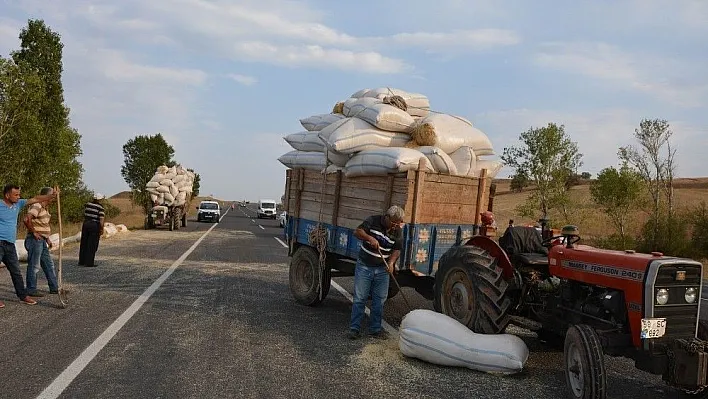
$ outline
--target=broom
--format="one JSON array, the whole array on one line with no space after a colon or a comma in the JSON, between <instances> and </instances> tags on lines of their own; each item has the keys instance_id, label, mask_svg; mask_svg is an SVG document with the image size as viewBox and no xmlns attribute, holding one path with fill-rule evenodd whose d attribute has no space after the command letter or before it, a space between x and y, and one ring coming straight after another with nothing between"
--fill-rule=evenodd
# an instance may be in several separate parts
<instances>
[{"instance_id":1,"label":"broom","mask_svg":"<svg viewBox=\"0 0 708 399\"><path fill-rule=\"evenodd\" d=\"M68 301L65 290L63 286L62 267L62 258L63 236L61 208L60 192L57 192L57 211L59 223L59 246L58 269L58 294L61 304L62 309L67 307Z\"/></svg>"}]
</instances>

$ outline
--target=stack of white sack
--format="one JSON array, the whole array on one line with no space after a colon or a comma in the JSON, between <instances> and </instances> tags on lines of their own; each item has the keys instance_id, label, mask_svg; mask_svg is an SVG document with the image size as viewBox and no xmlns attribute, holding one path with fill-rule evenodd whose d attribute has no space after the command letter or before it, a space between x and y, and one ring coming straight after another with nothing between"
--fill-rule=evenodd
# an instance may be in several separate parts
<instances>
[{"instance_id":1,"label":"stack of white sack","mask_svg":"<svg viewBox=\"0 0 708 399\"><path fill-rule=\"evenodd\" d=\"M427 171L456 176L480 176L481 169L487 169L487 176L494 178L503 166L501 161L482 158L495 155L492 144L487 135L472 125L470 121L462 117L431 111L428 98L422 94L408 92L400 89L383 87L374 89L364 89L350 95L346 101L337 103L331 113L315 115L299 120L305 130L287 135L283 138L294 149L280 157L279 161L289 168L301 168L330 173L342 170L347 177L396 173L417 168L420 159L424 158Z\"/></svg>"},{"instance_id":2,"label":"stack of white sack","mask_svg":"<svg viewBox=\"0 0 708 399\"><path fill-rule=\"evenodd\" d=\"M456 367L464 367L469 369L491 373L508 375L518 373L522 371L529 356L529 349L523 340L517 336L509 334L479 334L475 333L456 320L443 314L424 309L417 309L407 314L403 319L400 326L399 341L399 348L404 356L419 359L433 364Z\"/></svg>"},{"instance_id":3,"label":"stack of white sack","mask_svg":"<svg viewBox=\"0 0 708 399\"><path fill-rule=\"evenodd\" d=\"M150 195L151 200L159 205L172 206L183 206L192 193L195 174L179 165L171 167L163 166L158 167L154 176L146 185L146 190Z\"/></svg>"}]
</instances>

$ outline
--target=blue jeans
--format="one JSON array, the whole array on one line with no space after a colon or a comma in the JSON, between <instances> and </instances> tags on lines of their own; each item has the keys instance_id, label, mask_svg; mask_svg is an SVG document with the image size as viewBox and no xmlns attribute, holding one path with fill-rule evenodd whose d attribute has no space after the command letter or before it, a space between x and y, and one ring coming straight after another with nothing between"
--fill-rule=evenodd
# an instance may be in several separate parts
<instances>
[{"instance_id":1,"label":"blue jeans","mask_svg":"<svg viewBox=\"0 0 708 399\"><path fill-rule=\"evenodd\" d=\"M28 252L28 261L26 279L26 286L28 293L34 293L37 289L37 272L41 266L47 280L50 291L54 292L58 290L57 278L55 273L53 261L46 240L42 239L38 240L32 234L28 234L25 239L25 248Z\"/></svg>"},{"instance_id":2,"label":"blue jeans","mask_svg":"<svg viewBox=\"0 0 708 399\"><path fill-rule=\"evenodd\" d=\"M372 299L369 328L369 333L376 333L382 330L382 324L383 306L388 294L389 278L389 274L384 266L374 267L368 266L358 260L355 268L353 304L350 325L351 330L361 331L361 322L365 312L365 306L370 294Z\"/></svg>"},{"instance_id":3,"label":"blue jeans","mask_svg":"<svg viewBox=\"0 0 708 399\"><path fill-rule=\"evenodd\" d=\"M19 299L23 299L27 296L16 250L15 243L11 243L7 241L0 241L0 259L5 265L7 269L10 273L15 292Z\"/></svg>"}]
</instances>

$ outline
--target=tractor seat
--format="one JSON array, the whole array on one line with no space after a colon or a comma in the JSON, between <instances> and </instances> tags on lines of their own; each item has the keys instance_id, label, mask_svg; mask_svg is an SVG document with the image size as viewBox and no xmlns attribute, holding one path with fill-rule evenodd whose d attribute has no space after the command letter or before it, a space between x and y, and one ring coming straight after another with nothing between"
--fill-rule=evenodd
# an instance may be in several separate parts
<instances>
[{"instance_id":1,"label":"tractor seat","mask_svg":"<svg viewBox=\"0 0 708 399\"><path fill-rule=\"evenodd\" d=\"M548 265L548 256L543 254L535 253L519 253L511 256L517 262L529 265L540 265L538 266Z\"/></svg>"}]
</instances>

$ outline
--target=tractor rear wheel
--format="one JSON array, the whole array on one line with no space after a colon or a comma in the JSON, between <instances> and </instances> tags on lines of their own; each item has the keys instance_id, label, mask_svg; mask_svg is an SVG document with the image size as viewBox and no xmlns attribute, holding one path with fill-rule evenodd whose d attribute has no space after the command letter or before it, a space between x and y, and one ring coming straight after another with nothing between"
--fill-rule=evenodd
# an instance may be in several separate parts
<instances>
[{"instance_id":1,"label":"tractor rear wheel","mask_svg":"<svg viewBox=\"0 0 708 399\"><path fill-rule=\"evenodd\" d=\"M606 377L603 350L598 336L594 329L587 325L573 325L567 330L564 347L564 356L566 381L570 397L580 399L606 399Z\"/></svg>"},{"instance_id":2,"label":"tractor rear wheel","mask_svg":"<svg viewBox=\"0 0 708 399\"><path fill-rule=\"evenodd\" d=\"M488 252L476 246L453 246L440 258L436 275L434 306L435 310L453 318L465 325L476 333L491 334L497 334L503 332L510 322L509 312L511 305L511 300L507 297L506 292L508 286L502 275L502 269L497 266L497 260L490 256Z\"/></svg>"},{"instance_id":3,"label":"tractor rear wheel","mask_svg":"<svg viewBox=\"0 0 708 399\"><path fill-rule=\"evenodd\" d=\"M297 302L307 306L315 306L320 304L325 298L330 290L331 282L331 269L329 261L325 266L323 272L319 262L319 256L316 250L307 246L301 246L296 250L291 259L289 270L289 286L291 293Z\"/></svg>"}]
</instances>

